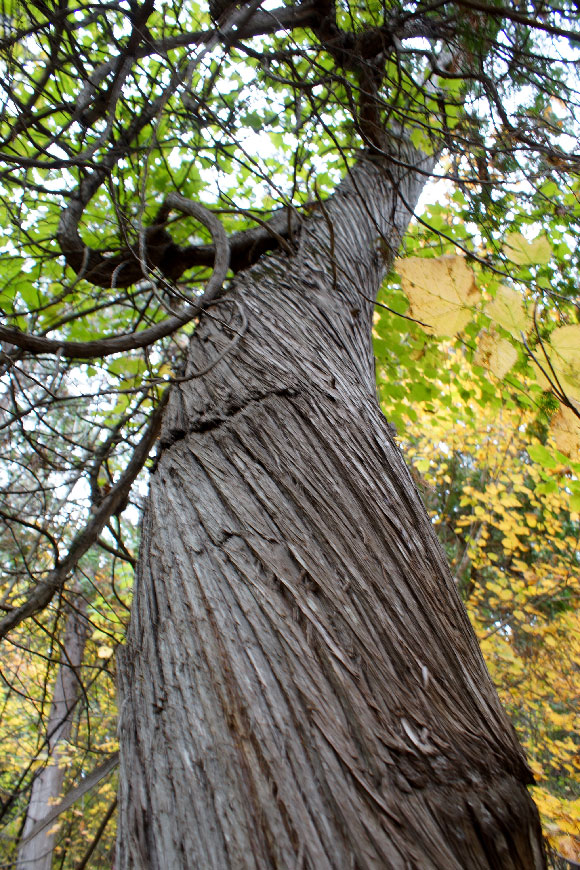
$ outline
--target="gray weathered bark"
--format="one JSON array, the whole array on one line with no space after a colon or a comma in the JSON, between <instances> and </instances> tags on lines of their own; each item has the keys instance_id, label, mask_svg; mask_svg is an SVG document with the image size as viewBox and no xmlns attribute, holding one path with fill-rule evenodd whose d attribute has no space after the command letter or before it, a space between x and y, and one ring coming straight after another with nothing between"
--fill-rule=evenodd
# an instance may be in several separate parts
<instances>
[{"instance_id":1,"label":"gray weathered bark","mask_svg":"<svg viewBox=\"0 0 580 870\"><path fill-rule=\"evenodd\" d=\"M70 611L67 620L63 642L61 660L58 669L47 727L48 762L35 779L32 788L25 823L22 834L23 842L18 851L17 870L51 870L56 834L45 829L29 840L25 841L32 828L53 809L53 803L60 795L64 780L65 769L61 762L62 746L70 737L73 721L73 715L82 685L79 676L88 630L83 599L79 597L75 602L75 608Z\"/></svg>"},{"instance_id":2,"label":"gray weathered bark","mask_svg":"<svg viewBox=\"0 0 580 870\"><path fill-rule=\"evenodd\" d=\"M386 269L377 242L382 235L395 253L404 231L423 184L422 175L392 164L361 160L333 197L303 224L296 253L271 255L238 277L230 293L234 326L242 310L249 326L237 348L202 378L184 383L173 393L165 419L162 456L152 479L129 635L119 662L121 770L118 870L299 868L345 870L349 868L436 868L442 870L544 867L538 817L524 786L531 778L517 740L501 708L432 526L376 402L371 341L372 302ZM203 319L191 342L190 372L204 368L231 339L222 305Z\"/></svg>"}]
</instances>

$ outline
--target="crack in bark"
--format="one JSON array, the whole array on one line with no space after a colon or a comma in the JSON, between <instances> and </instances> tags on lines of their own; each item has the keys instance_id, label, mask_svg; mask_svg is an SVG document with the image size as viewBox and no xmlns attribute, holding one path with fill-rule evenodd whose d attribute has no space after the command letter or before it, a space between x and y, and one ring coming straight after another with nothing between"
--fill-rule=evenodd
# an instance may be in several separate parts
<instances>
[{"instance_id":1,"label":"crack in bark","mask_svg":"<svg viewBox=\"0 0 580 870\"><path fill-rule=\"evenodd\" d=\"M272 389L251 396L240 404L233 403L225 404L222 408L213 410L210 414L202 413L197 420L186 420L186 416L182 409L171 408L175 415L175 422L167 427L162 433L160 440L161 449L165 449L193 433L205 433L219 429L225 423L247 411L250 407L256 407L272 396L279 396L291 398L296 397L302 391L296 387L282 387L277 389ZM173 396L175 403L175 392ZM183 425L179 424L183 421Z\"/></svg>"}]
</instances>

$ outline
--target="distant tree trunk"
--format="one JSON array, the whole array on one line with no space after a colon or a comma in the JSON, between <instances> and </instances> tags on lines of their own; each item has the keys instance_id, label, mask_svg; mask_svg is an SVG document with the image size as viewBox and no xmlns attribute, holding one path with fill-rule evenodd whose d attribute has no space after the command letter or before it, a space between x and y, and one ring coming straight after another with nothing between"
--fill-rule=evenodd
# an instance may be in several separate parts
<instances>
[{"instance_id":1,"label":"distant tree trunk","mask_svg":"<svg viewBox=\"0 0 580 870\"><path fill-rule=\"evenodd\" d=\"M60 796L66 769L59 763L63 745L70 737L73 721L73 715L79 695L81 684L79 677L86 641L88 628L83 600L80 596L75 602L75 609L71 609L67 619L61 655L47 727L48 762L35 779L33 784L22 836L23 840L36 823L46 817L53 807L53 802ZM56 837L45 829L19 847L17 865L18 870L50 870Z\"/></svg>"},{"instance_id":2,"label":"distant tree trunk","mask_svg":"<svg viewBox=\"0 0 580 870\"><path fill-rule=\"evenodd\" d=\"M404 167L405 160L391 163L362 159L328 202L315 209L300 231L296 252L271 255L237 278L230 293L233 328L240 328L240 310L249 324L239 346L202 377L175 388L166 416L162 455L152 479L128 641L119 659L121 770L118 870L202 870L412 868L446 870L544 867L538 815L524 785L532 779L513 731L502 710L428 516L376 401L371 334L373 300L385 272L384 258L393 259L417 199L424 177ZM222 323L229 308L223 303L204 317L191 342L189 373L205 368L233 336Z\"/></svg>"}]
</instances>

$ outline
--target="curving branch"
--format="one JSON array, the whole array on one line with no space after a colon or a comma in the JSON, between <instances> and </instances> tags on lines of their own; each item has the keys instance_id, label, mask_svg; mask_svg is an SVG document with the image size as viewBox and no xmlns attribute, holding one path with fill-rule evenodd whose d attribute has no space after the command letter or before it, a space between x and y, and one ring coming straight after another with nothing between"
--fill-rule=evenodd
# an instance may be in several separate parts
<instances>
[{"instance_id":1,"label":"curving branch","mask_svg":"<svg viewBox=\"0 0 580 870\"><path fill-rule=\"evenodd\" d=\"M78 275L96 286L126 288L144 279L144 268L157 269L164 278L170 281L177 281L190 268L212 265L216 252L214 244L183 246L174 243L164 224L167 217L166 200L157 214L155 224L144 229L143 247L146 259L144 263L136 249L127 248L112 257L108 252L86 248L77 232L81 213L73 213L73 205L63 215L58 237L67 263ZM293 211L288 208L282 208L257 227L235 233L230 238L230 268L236 273L253 265L261 255L276 248L282 239L287 238L291 232Z\"/></svg>"},{"instance_id":2,"label":"curving branch","mask_svg":"<svg viewBox=\"0 0 580 870\"><path fill-rule=\"evenodd\" d=\"M64 341L31 335L14 328L0 326L0 339L32 354L50 353L73 359L91 359L145 347L170 334L195 317L219 294L228 271L230 257L229 242L221 222L205 207L174 193L166 198L163 208L167 213L174 209L197 219L210 230L214 242L213 246L205 246L212 252L214 269L203 294L195 304L186 305L180 314L168 318L142 331L118 335L84 342ZM139 276L143 279L143 270Z\"/></svg>"},{"instance_id":3,"label":"curving branch","mask_svg":"<svg viewBox=\"0 0 580 870\"><path fill-rule=\"evenodd\" d=\"M204 55L219 43L232 44L255 33L285 27L305 26L315 15L316 4L312 2L267 12L258 11L262 0L250 0L244 9L235 9L235 4L217 29L200 35L199 42L205 45L185 70L178 65L174 68L170 81L158 98L150 103L133 121L100 163L85 176L61 214L57 234L57 241L68 265L77 275L96 286L126 288L141 280L151 270L157 270L166 280L175 281L189 268L198 265L207 265L215 253L206 246L181 247L175 244L164 225L168 215L167 198L160 211L165 218L144 229L137 250L128 245L115 254L85 246L78 229L85 208L101 186L114 166L147 125L162 111L169 97L188 77ZM153 0L145 0L142 7L131 15L132 31L122 56L106 62L92 76L79 97L75 117L96 112L96 118L107 118L106 130L91 148L67 163L84 164L109 135L118 92L132 60L158 49L145 25L153 7ZM246 237L240 244L240 261L232 264L236 272L250 264L247 252L256 249L257 240ZM113 76L106 97L94 102L96 83L112 72ZM260 243L258 256L269 248ZM196 34L189 34L186 41L190 41ZM164 53L170 49L166 43Z\"/></svg>"},{"instance_id":4,"label":"curving branch","mask_svg":"<svg viewBox=\"0 0 580 870\"><path fill-rule=\"evenodd\" d=\"M177 194L170 194L162 209L171 201L176 209L192 215L191 207L196 205L199 210L195 216L211 230L210 224L204 222L211 219L215 231L214 244L201 245L184 248L175 247L177 261L172 263L169 251L163 268L158 267L162 274L175 280L186 270L196 266L206 266L214 264L214 272L199 303L185 307L181 313L168 318L142 331L106 337L85 342L65 341L33 335L12 327L0 325L0 340L31 354L57 354L68 359L87 360L146 347L174 332L199 314L209 301L216 298L227 274L226 256L229 248L229 266L234 273L250 267L263 254L274 249L291 237L298 227L300 219L296 211L289 208L281 209L259 226L233 234L228 241L221 224L209 210ZM138 278L143 278L142 267Z\"/></svg>"},{"instance_id":5,"label":"curving branch","mask_svg":"<svg viewBox=\"0 0 580 870\"><path fill-rule=\"evenodd\" d=\"M221 223L209 209L177 193L171 193L166 198L164 207L168 215L171 210L179 210L184 214L195 218L202 223L210 230L214 243L215 251L214 258L214 270L207 284L199 305L191 306L197 312L204 306L214 300L221 289L229 268L230 252L228 239Z\"/></svg>"}]
</instances>

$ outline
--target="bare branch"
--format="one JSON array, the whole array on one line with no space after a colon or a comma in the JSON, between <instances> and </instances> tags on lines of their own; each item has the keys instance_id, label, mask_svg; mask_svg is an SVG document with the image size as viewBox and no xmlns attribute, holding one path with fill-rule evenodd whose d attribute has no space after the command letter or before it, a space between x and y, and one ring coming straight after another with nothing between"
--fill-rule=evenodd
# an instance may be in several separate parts
<instances>
[{"instance_id":1,"label":"bare branch","mask_svg":"<svg viewBox=\"0 0 580 870\"><path fill-rule=\"evenodd\" d=\"M166 391L153 414L141 440L135 449L133 455L120 479L103 500L85 527L74 538L67 554L63 560L57 563L46 579L40 582L31 593L25 603L9 612L0 622L0 638L5 637L7 633L18 625L25 619L44 609L63 586L71 572L82 557L97 540L103 528L127 498L134 481L141 470L159 433L163 413L170 391Z\"/></svg>"},{"instance_id":2,"label":"bare branch","mask_svg":"<svg viewBox=\"0 0 580 870\"><path fill-rule=\"evenodd\" d=\"M109 756L106 760L81 781L79 785L69 790L62 800L50 811L46 817L35 824L26 837L19 841L21 846L29 842L50 825L64 812L114 770L118 763L119 758L118 751Z\"/></svg>"}]
</instances>

